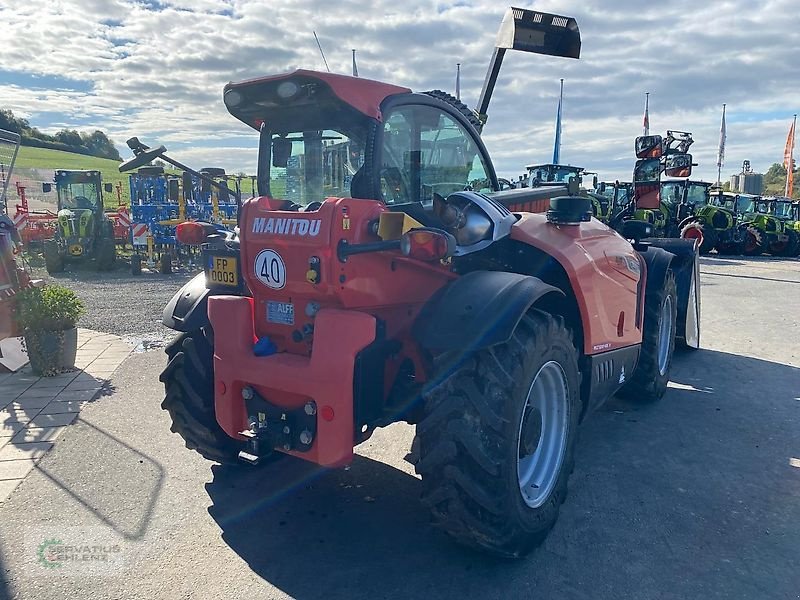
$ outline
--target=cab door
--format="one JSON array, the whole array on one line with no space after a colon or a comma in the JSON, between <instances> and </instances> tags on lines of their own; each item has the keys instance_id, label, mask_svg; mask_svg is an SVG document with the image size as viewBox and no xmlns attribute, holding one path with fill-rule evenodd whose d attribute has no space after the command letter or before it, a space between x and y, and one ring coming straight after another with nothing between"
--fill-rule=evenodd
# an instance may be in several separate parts
<instances>
[{"instance_id":1,"label":"cab door","mask_svg":"<svg viewBox=\"0 0 800 600\"><path fill-rule=\"evenodd\" d=\"M432 206L434 194L445 196L457 191L470 190L486 193L499 190L496 174L480 137L464 115L446 102L421 94L411 94L398 99L390 99L388 105L383 108L383 124L376 143L376 172L383 201L390 205L404 205L420 202L425 209Z\"/></svg>"}]
</instances>

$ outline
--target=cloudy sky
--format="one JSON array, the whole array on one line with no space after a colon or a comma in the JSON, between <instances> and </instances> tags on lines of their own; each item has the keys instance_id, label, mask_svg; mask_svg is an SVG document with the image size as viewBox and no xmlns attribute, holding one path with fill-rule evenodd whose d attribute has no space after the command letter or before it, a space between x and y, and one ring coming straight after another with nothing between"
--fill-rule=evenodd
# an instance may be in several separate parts
<instances>
[{"instance_id":1,"label":"cloudy sky","mask_svg":"<svg viewBox=\"0 0 800 600\"><path fill-rule=\"evenodd\" d=\"M360 76L404 85L419 91L438 88L454 92L456 62L462 64L462 100L475 105L505 6L491 0L374 0L370 2L301 0L0 0L4 39L0 47L0 104L50 133L63 127L106 130L127 159L126 139L134 134L150 145L165 144L176 158L197 167L218 165L233 171L254 170L256 135L227 114L220 96L225 82L301 68L324 69L312 32L316 30L332 71L350 73L351 48L357 48ZM722 104L727 103L728 142L723 176L739 171L744 158L762 172L781 159L792 115L800 110L800 30L796 0L731 1L544 0L516 5L576 17L583 37L582 59L574 60L511 52L507 56L483 135L499 174L513 178L527 164L551 161L559 78L565 79L562 161L599 171L603 179L631 178L633 138L641 133L645 92L650 92L651 133L675 129L694 132L698 176L714 181Z\"/></svg>"}]
</instances>

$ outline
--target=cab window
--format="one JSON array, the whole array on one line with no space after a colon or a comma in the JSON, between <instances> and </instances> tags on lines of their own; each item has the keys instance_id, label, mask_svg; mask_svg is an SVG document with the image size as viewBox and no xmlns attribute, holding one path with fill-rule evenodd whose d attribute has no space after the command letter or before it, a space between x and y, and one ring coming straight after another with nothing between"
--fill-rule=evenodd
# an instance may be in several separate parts
<instances>
[{"instance_id":1,"label":"cab window","mask_svg":"<svg viewBox=\"0 0 800 600\"><path fill-rule=\"evenodd\" d=\"M493 191L487 168L478 146L473 139L471 134L450 115L439 108L421 105L399 106L384 118L382 154L380 165L381 195L387 204L418 202L425 204L432 202L434 193L446 196L454 192L469 189L481 192Z\"/></svg>"}]
</instances>

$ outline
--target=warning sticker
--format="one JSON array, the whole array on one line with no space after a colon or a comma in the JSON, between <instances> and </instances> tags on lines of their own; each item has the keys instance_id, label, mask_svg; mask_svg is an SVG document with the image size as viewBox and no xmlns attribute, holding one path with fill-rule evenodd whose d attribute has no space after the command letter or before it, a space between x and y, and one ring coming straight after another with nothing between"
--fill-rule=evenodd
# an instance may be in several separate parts
<instances>
[{"instance_id":1,"label":"warning sticker","mask_svg":"<svg viewBox=\"0 0 800 600\"><path fill-rule=\"evenodd\" d=\"M286 303L271 301L267 301L267 321L271 323L290 325L294 325L294 305L291 303Z\"/></svg>"}]
</instances>

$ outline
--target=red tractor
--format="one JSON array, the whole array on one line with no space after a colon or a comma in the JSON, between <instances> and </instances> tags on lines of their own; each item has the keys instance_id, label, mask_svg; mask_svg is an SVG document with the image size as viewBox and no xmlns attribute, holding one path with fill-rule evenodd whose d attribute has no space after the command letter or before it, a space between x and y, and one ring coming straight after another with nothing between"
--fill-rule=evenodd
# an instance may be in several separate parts
<instances>
[{"instance_id":1,"label":"red tractor","mask_svg":"<svg viewBox=\"0 0 800 600\"><path fill-rule=\"evenodd\" d=\"M417 426L411 455L421 478L422 499L438 525L459 542L505 556L520 556L540 542L555 523L573 465L578 423L617 391L638 402L656 401L665 393L676 339L692 348L699 343L698 259L693 243L684 240L642 240L648 224L630 225L634 245L594 218L588 197L554 197L546 214L516 213L506 208L534 189L500 191L495 171L479 134L482 120L443 92L415 93L403 87L329 73L300 70L225 86L224 101L231 114L259 132L258 195L242 204L238 235L195 222L180 226L181 241L203 242L205 272L187 284L164 309L164 324L180 333L167 349L168 365L160 377L167 390L163 405L187 446L211 460L256 462L288 454L327 467L341 467L353 460L353 449L377 428L402 420ZM577 57L581 41L574 19L512 8L504 20L478 112L483 118L505 48ZM144 150L120 169L134 168L164 154L164 148Z\"/></svg>"}]
</instances>

